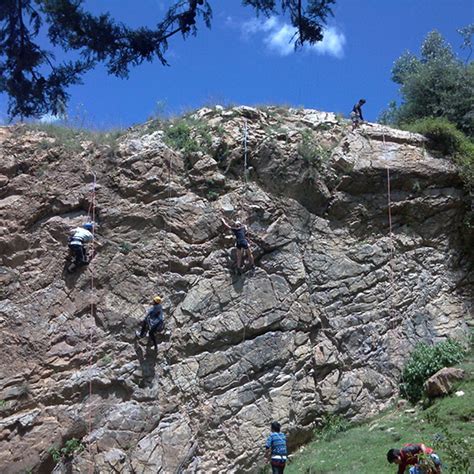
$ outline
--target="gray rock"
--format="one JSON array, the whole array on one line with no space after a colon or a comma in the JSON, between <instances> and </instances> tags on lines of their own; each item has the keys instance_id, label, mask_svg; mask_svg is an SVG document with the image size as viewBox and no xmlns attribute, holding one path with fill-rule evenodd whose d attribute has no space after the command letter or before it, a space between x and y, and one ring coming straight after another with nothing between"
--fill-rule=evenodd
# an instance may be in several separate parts
<instances>
[{"instance_id":1,"label":"gray rock","mask_svg":"<svg viewBox=\"0 0 474 474\"><path fill-rule=\"evenodd\" d=\"M230 109L201 109L196 117L211 135L208 147L185 156L163 144L163 129L148 133L146 127L136 127L121 138L115 151L84 142L80 154L71 155L51 137L50 148L43 147L48 135L0 126L0 173L8 179L0 194L0 341L3 350L0 365L0 398L9 400L1 410L0 472L47 471L48 449L74 437L92 445L93 459L87 449L75 455L69 466L58 464L57 472L178 472L255 472L261 464L261 447L272 419L279 419L294 445L306 442L324 413L334 413L356 422L372 417L397 400L399 376L410 350L418 341L435 342L449 337L466 338L472 307L472 273L461 230L468 197L454 164L430 150L422 137L372 124L350 133L334 114L305 109L239 107ZM63 272L68 230L89 218L92 170L97 176L95 215L100 224L97 253L89 266L71 275ZM249 227L257 267L239 274L234 273L235 239L221 224L220 217L243 220ZM133 337L154 294L163 295L166 330L158 334L158 350ZM248 121L248 164L253 170L243 179L242 129ZM388 227L387 166L390 170L392 233ZM28 380L29 397L21 397L17 387Z\"/></svg>"}]
</instances>

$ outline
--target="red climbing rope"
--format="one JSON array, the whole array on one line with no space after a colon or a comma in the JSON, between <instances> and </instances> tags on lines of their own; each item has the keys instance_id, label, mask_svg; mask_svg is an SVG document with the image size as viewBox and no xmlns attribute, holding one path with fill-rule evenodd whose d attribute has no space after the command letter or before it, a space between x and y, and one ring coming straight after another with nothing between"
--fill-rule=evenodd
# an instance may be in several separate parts
<instances>
[{"instance_id":1,"label":"red climbing rope","mask_svg":"<svg viewBox=\"0 0 474 474\"><path fill-rule=\"evenodd\" d=\"M94 321L95 278L93 258L95 253L95 222L96 214L95 216L96 200L96 176L93 172L93 184L91 194L91 201L88 214L89 220L93 223L92 232L93 238L91 244L91 255L92 259L90 260L89 269L91 277L90 280L90 288L91 292L90 299L90 308L91 324L89 336L89 359L88 363L89 367L89 387L88 432L89 441L88 446L88 451L91 462L88 473L93 474L93 459L91 438L92 426L92 378L93 352L92 321Z\"/></svg>"}]
</instances>

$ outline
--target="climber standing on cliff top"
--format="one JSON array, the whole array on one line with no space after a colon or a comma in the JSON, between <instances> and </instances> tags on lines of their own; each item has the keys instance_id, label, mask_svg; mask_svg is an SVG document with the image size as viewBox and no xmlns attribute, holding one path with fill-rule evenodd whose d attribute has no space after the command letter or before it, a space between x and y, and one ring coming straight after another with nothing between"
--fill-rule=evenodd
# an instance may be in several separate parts
<instances>
[{"instance_id":1,"label":"climber standing on cliff top","mask_svg":"<svg viewBox=\"0 0 474 474\"><path fill-rule=\"evenodd\" d=\"M287 460L287 452L286 435L280 432L281 426L279 422L273 421L271 424L271 433L268 437L265 446L266 449L265 456L266 463L270 462L272 469L272 474L283 474Z\"/></svg>"},{"instance_id":2,"label":"climber standing on cliff top","mask_svg":"<svg viewBox=\"0 0 474 474\"><path fill-rule=\"evenodd\" d=\"M143 338L148 331L149 338L149 342L151 341L153 344L156 351L157 349L157 344L155 336L156 332L161 332L164 327L164 322L163 309L161 303L163 299L159 296L155 296L153 299L153 306L148 310L145 318L142 323L141 331L136 331L136 336L139 338Z\"/></svg>"},{"instance_id":3,"label":"climber standing on cliff top","mask_svg":"<svg viewBox=\"0 0 474 474\"><path fill-rule=\"evenodd\" d=\"M350 117L352 121L352 127L353 131L356 128L364 121L362 113L362 106L366 103L366 99L360 99L353 107L353 108L350 114Z\"/></svg>"},{"instance_id":4,"label":"climber standing on cliff top","mask_svg":"<svg viewBox=\"0 0 474 474\"><path fill-rule=\"evenodd\" d=\"M239 270L242 268L242 258L244 249L249 260L251 266L255 265L254 264L254 260L247 235L247 227L239 221L235 221L233 226L229 225L223 217L221 220L225 227L233 232L236 239L237 257L237 261L236 263Z\"/></svg>"},{"instance_id":5,"label":"climber standing on cliff top","mask_svg":"<svg viewBox=\"0 0 474 474\"><path fill-rule=\"evenodd\" d=\"M413 466L410 470L410 474L414 473L435 474L441 474L441 462L439 456L435 453L433 449L428 447L423 444L406 444L400 449L390 449L387 453L387 459L389 463L394 463L398 465L397 474L404 474L408 466Z\"/></svg>"}]
</instances>

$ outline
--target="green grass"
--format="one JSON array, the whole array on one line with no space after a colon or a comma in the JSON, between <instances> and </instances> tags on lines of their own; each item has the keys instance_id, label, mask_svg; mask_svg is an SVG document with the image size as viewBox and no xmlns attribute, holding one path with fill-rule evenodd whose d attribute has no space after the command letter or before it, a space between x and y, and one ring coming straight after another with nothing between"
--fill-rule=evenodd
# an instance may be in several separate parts
<instances>
[{"instance_id":1,"label":"green grass","mask_svg":"<svg viewBox=\"0 0 474 474\"><path fill-rule=\"evenodd\" d=\"M212 142L212 136L209 127L205 121L193 119L187 116L161 123L164 130L164 140L167 145L176 150L181 151L185 154L200 151L210 152Z\"/></svg>"},{"instance_id":2,"label":"green grass","mask_svg":"<svg viewBox=\"0 0 474 474\"><path fill-rule=\"evenodd\" d=\"M347 429L347 431L337 433L329 439L325 438L324 429L315 434L315 440L303 448L299 453L295 454L285 470L285 474L297 473L330 474L375 474L393 474L397 470L386 461L386 452L391 448L397 448L406 443L415 442L422 442L435 449L440 456L445 467L443 474L469 472L467 466L455 468L461 457L471 458L471 470L474 466L474 357L472 353L461 366L470 374L469 380L460 382L456 389L464 391L466 395L459 397L454 395L440 399L427 409L417 407L415 413L407 413L403 410L390 410L365 424Z\"/></svg>"},{"instance_id":3,"label":"green grass","mask_svg":"<svg viewBox=\"0 0 474 474\"><path fill-rule=\"evenodd\" d=\"M55 141L43 140L40 145L45 149L51 148L56 146L60 146L70 152L78 152L82 151L81 142L91 142L96 146L105 146L115 148L117 144L117 140L125 133L121 130L101 131L93 131L82 128L70 127L63 125L35 123L37 124L27 124L24 130L31 131L43 132Z\"/></svg>"}]
</instances>

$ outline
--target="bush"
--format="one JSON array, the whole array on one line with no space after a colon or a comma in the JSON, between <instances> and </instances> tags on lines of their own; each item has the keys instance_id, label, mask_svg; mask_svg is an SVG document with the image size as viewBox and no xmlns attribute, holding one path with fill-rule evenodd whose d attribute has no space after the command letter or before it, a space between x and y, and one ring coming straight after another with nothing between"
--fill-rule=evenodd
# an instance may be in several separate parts
<instances>
[{"instance_id":1,"label":"bush","mask_svg":"<svg viewBox=\"0 0 474 474\"><path fill-rule=\"evenodd\" d=\"M323 425L316 435L319 440L326 441L330 441L339 433L346 431L350 428L350 423L346 419L341 416L337 415L323 415Z\"/></svg>"},{"instance_id":2,"label":"bush","mask_svg":"<svg viewBox=\"0 0 474 474\"><path fill-rule=\"evenodd\" d=\"M468 140L465 135L456 128L456 126L444 118L438 117L429 117L420 119L408 124L403 124L402 128L413 132L422 134L431 140L435 146L441 150L444 154L451 155L460 151L464 141Z\"/></svg>"},{"instance_id":3,"label":"bush","mask_svg":"<svg viewBox=\"0 0 474 474\"><path fill-rule=\"evenodd\" d=\"M201 150L204 151L209 152L212 145L212 137L208 127L204 122L185 117L173 121L165 125L164 134L164 140L166 144L172 148L187 154Z\"/></svg>"},{"instance_id":4,"label":"bush","mask_svg":"<svg viewBox=\"0 0 474 474\"><path fill-rule=\"evenodd\" d=\"M331 151L325 148L321 145L315 142L311 132L308 130L304 130L301 134L301 140L298 144L297 151L298 155L305 161L313 165L318 169L321 169L328 161L331 155Z\"/></svg>"},{"instance_id":5,"label":"bush","mask_svg":"<svg viewBox=\"0 0 474 474\"><path fill-rule=\"evenodd\" d=\"M447 341L431 346L424 343L418 344L405 365L402 375L401 394L412 402L416 402L422 398L423 394L423 384L428 378L444 367L451 366L460 362L463 358L465 352L460 343L448 339Z\"/></svg>"},{"instance_id":6,"label":"bush","mask_svg":"<svg viewBox=\"0 0 474 474\"><path fill-rule=\"evenodd\" d=\"M175 149L184 151L184 153L188 153L195 152L199 150L199 145L195 139L191 137L191 128L188 124L183 121L177 123L166 128L165 133L164 140L167 145Z\"/></svg>"},{"instance_id":7,"label":"bush","mask_svg":"<svg viewBox=\"0 0 474 474\"><path fill-rule=\"evenodd\" d=\"M455 163L459 166L461 174L469 190L474 188L474 144L466 135L456 128L456 126L444 118L438 118L431 117L418 120L412 123L403 125L403 129L422 134L432 141L433 145L445 154L452 156Z\"/></svg>"}]
</instances>

